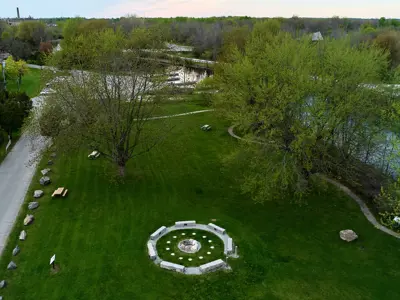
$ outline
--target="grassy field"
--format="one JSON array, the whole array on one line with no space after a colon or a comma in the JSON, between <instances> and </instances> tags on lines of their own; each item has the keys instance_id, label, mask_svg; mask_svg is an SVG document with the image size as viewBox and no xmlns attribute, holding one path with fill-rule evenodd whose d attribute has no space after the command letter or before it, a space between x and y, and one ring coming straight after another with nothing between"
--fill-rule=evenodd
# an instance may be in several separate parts
<instances>
[{"instance_id":1,"label":"grassy field","mask_svg":"<svg viewBox=\"0 0 400 300\"><path fill-rule=\"evenodd\" d=\"M22 77L22 83L20 89L20 91L26 92L27 95L32 98L38 95L43 87L41 80L41 72L43 72L39 69L29 69L28 73ZM7 85L7 89L11 91L16 91L18 90L18 86L16 82L17 81L8 81Z\"/></svg>"},{"instance_id":2,"label":"grassy field","mask_svg":"<svg viewBox=\"0 0 400 300\"><path fill-rule=\"evenodd\" d=\"M35 222L27 228L28 238L23 243L17 240L26 212L25 204L0 262L0 279L7 279L10 285L0 292L4 299L88 300L93 299L197 299L264 299L268 300L283 299L363 299L400 299L400 241L375 229L366 219L355 202L332 188L315 190L307 199L307 205L299 206L286 199L280 203L268 202L263 205L256 205L245 195L241 194L234 176L240 176L242 172L221 166L221 158L237 145L238 141L231 138L226 131L228 124L220 120L212 112L170 119L175 127L168 140L150 152L129 164L124 183L113 182L108 163L103 159L87 160L88 150L69 157L58 155L51 176L53 183L45 189L45 196L39 200L41 206L34 212ZM226 229L238 245L240 258L230 260L232 272L218 272L198 277L191 277L163 270L154 265L147 257L146 242L150 234L157 228L184 219L207 223L216 218L216 224ZM347 243L340 240L338 231L349 228L355 230L359 235L357 242ZM70 192L66 199L51 199L52 190L60 186L67 187ZM55 253L61 270L56 276L50 273L49 259ZM40 187L38 173L31 186L26 201L33 201L32 191ZM5 268L12 258L19 268L9 272ZM11 250L18 243L22 252L16 257L12 257ZM203 124L211 124L214 131L204 132L198 128Z\"/></svg>"}]
</instances>

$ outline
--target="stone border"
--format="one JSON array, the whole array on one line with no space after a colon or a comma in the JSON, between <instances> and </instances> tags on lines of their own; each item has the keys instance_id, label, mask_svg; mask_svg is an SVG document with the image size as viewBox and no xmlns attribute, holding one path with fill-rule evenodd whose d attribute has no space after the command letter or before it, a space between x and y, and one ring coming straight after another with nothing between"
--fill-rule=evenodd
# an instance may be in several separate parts
<instances>
[{"instance_id":1,"label":"stone border","mask_svg":"<svg viewBox=\"0 0 400 300\"><path fill-rule=\"evenodd\" d=\"M400 233L395 232L379 223L364 201L355 194L347 187L340 183L322 174L317 174L320 178L332 184L338 188L348 196L358 203L362 212L369 222L376 228L392 236L400 239ZM247 142L259 144L263 144L262 142L247 140L240 137L235 134L233 130L234 130L235 126L228 127L228 132L233 138Z\"/></svg>"},{"instance_id":2,"label":"stone border","mask_svg":"<svg viewBox=\"0 0 400 300\"><path fill-rule=\"evenodd\" d=\"M157 241L164 236L174 231L185 230L190 229L194 229L206 231L215 235L224 242L224 254L228 257L236 258L240 257L233 252L228 252L228 248L233 247L233 239L225 232L224 234L216 231L209 227L209 225L199 224L190 224L190 226L186 226L182 227L179 222L175 222L178 223L163 230L161 234L157 234L157 238L152 234L147 243L148 247L152 244L155 254L151 255L149 251L149 257L156 265L160 265L163 260L158 256L157 249ZM185 267L185 271L181 273L188 275L201 275L206 273L200 270L203 265L196 267ZM220 269L231 270L231 268L226 262L225 265L221 267L209 270L207 273L215 271ZM155 231L156 233L159 229ZM168 262L167 260L163 262ZM159 228L163 228L163 226Z\"/></svg>"}]
</instances>

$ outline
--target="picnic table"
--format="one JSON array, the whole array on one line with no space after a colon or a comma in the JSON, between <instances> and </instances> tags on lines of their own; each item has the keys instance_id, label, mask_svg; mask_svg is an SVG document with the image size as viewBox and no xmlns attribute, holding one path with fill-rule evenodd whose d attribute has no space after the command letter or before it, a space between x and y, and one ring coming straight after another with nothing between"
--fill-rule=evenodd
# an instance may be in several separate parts
<instances>
[{"instance_id":1,"label":"picnic table","mask_svg":"<svg viewBox=\"0 0 400 300\"><path fill-rule=\"evenodd\" d=\"M88 155L88 158L94 159L99 157L100 156L100 152L99 152L95 150L96 151L94 151Z\"/></svg>"},{"instance_id":2,"label":"picnic table","mask_svg":"<svg viewBox=\"0 0 400 300\"><path fill-rule=\"evenodd\" d=\"M59 196L65 197L67 195L68 191L68 190L63 187L61 187L57 189L53 192L52 197Z\"/></svg>"}]
</instances>

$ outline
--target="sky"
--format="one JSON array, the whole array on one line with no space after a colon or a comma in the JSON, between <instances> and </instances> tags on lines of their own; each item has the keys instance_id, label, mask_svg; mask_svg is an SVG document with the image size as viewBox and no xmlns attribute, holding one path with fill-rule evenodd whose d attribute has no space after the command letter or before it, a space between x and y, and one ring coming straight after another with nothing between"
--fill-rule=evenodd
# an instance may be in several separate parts
<instances>
[{"instance_id":1,"label":"sky","mask_svg":"<svg viewBox=\"0 0 400 300\"><path fill-rule=\"evenodd\" d=\"M55 0L2 0L0 7L0 17L15 17L17 5L20 9L21 18L31 16L36 18L45 17L72 17L76 16L89 17L118 17L130 15L135 15L143 17L165 17L184 16L199 17L237 15L243 16L266 17L290 17L294 15L302 17L327 17L338 16L343 17L376 18L383 16L387 18L400 18L400 0L69 0L65 1Z\"/></svg>"}]
</instances>

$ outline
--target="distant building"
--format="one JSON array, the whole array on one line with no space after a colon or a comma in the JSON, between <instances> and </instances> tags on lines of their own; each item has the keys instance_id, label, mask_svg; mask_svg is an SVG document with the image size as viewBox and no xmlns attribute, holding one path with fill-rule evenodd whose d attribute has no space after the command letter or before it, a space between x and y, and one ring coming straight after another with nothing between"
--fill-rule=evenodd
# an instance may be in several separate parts
<instances>
[{"instance_id":1,"label":"distant building","mask_svg":"<svg viewBox=\"0 0 400 300\"><path fill-rule=\"evenodd\" d=\"M313 42L318 41L319 41L323 40L323 36L322 36L321 32L316 32L312 34L312 40Z\"/></svg>"}]
</instances>

